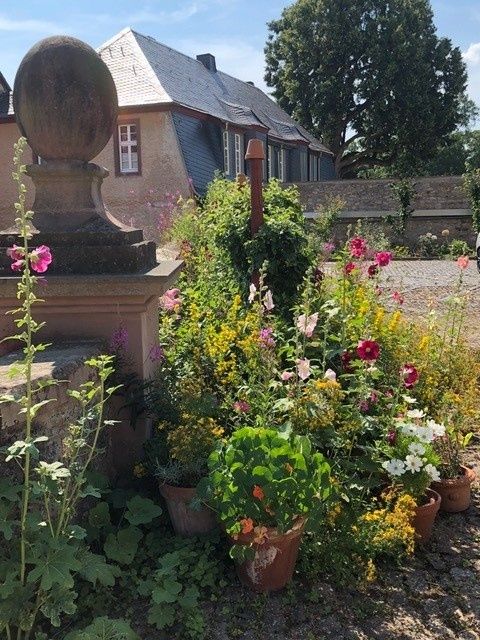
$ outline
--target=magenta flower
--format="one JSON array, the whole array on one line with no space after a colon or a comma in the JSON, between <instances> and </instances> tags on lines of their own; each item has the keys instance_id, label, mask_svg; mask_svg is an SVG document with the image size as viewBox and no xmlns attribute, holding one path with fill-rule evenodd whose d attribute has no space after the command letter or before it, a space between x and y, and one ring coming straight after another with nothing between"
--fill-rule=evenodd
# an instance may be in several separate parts
<instances>
[{"instance_id":1,"label":"magenta flower","mask_svg":"<svg viewBox=\"0 0 480 640\"><path fill-rule=\"evenodd\" d=\"M396 431L392 430L390 431L389 431L386 438L388 443L391 445L394 445L396 441L397 437L397 435Z\"/></svg>"},{"instance_id":2,"label":"magenta flower","mask_svg":"<svg viewBox=\"0 0 480 640\"><path fill-rule=\"evenodd\" d=\"M47 271L48 267L52 261L52 257L51 253L50 248L45 245L42 245L32 251L30 255L31 269L38 273L43 273Z\"/></svg>"},{"instance_id":3,"label":"magenta flower","mask_svg":"<svg viewBox=\"0 0 480 640\"><path fill-rule=\"evenodd\" d=\"M346 276L348 276L357 268L354 262L349 262L345 265L344 270L344 272Z\"/></svg>"},{"instance_id":4,"label":"magenta flower","mask_svg":"<svg viewBox=\"0 0 480 640\"><path fill-rule=\"evenodd\" d=\"M378 272L378 265L376 264L371 264L370 266L369 264L367 271L368 277L373 278Z\"/></svg>"},{"instance_id":5,"label":"magenta flower","mask_svg":"<svg viewBox=\"0 0 480 640\"><path fill-rule=\"evenodd\" d=\"M325 242L322 247L322 251L325 257L327 257L331 255L335 248L335 244L332 242Z\"/></svg>"},{"instance_id":6,"label":"magenta flower","mask_svg":"<svg viewBox=\"0 0 480 640\"><path fill-rule=\"evenodd\" d=\"M404 382L405 388L410 388L414 386L418 382L419 378L419 372L413 364L406 363L401 369L400 374Z\"/></svg>"},{"instance_id":7,"label":"magenta flower","mask_svg":"<svg viewBox=\"0 0 480 640\"><path fill-rule=\"evenodd\" d=\"M283 371L280 376L282 381L286 382L290 380L295 374L292 372L287 371Z\"/></svg>"},{"instance_id":8,"label":"magenta flower","mask_svg":"<svg viewBox=\"0 0 480 640\"><path fill-rule=\"evenodd\" d=\"M273 329L271 327L260 329L259 340L262 347L267 348L271 348L275 346L275 341L273 337Z\"/></svg>"},{"instance_id":9,"label":"magenta flower","mask_svg":"<svg viewBox=\"0 0 480 640\"><path fill-rule=\"evenodd\" d=\"M125 351L128 346L128 338L129 340L128 332L126 328L120 325L113 333L110 342L110 351L113 352Z\"/></svg>"},{"instance_id":10,"label":"magenta flower","mask_svg":"<svg viewBox=\"0 0 480 640\"><path fill-rule=\"evenodd\" d=\"M233 405L234 410L240 413L245 413L249 412L251 407L249 403L243 400L238 400L240 401L236 401Z\"/></svg>"},{"instance_id":11,"label":"magenta flower","mask_svg":"<svg viewBox=\"0 0 480 640\"><path fill-rule=\"evenodd\" d=\"M153 345L150 350L149 354L149 358L151 362L160 362L164 360L165 360L165 354L163 348L159 345Z\"/></svg>"},{"instance_id":12,"label":"magenta flower","mask_svg":"<svg viewBox=\"0 0 480 640\"><path fill-rule=\"evenodd\" d=\"M181 291L177 288L167 290L160 300L160 303L163 309L167 311L172 311L177 312L180 308L182 303L182 299L179 295Z\"/></svg>"},{"instance_id":13,"label":"magenta flower","mask_svg":"<svg viewBox=\"0 0 480 640\"><path fill-rule=\"evenodd\" d=\"M18 246L14 244L11 248L8 248L6 252L8 256L9 257L13 260L15 261L22 260L23 258L24 252L23 248Z\"/></svg>"},{"instance_id":14,"label":"magenta flower","mask_svg":"<svg viewBox=\"0 0 480 640\"><path fill-rule=\"evenodd\" d=\"M357 350L357 354L360 359L364 361L371 362L375 361L379 357L380 351L380 346L376 341L372 340L362 340L358 342Z\"/></svg>"},{"instance_id":15,"label":"magenta flower","mask_svg":"<svg viewBox=\"0 0 480 640\"><path fill-rule=\"evenodd\" d=\"M380 267L385 267L389 265L392 259L392 253L388 251L380 251L382 252L377 252L375 255L375 260L376 264Z\"/></svg>"},{"instance_id":16,"label":"magenta flower","mask_svg":"<svg viewBox=\"0 0 480 640\"><path fill-rule=\"evenodd\" d=\"M308 338L312 337L313 333L318 321L318 312L317 312L307 317L305 314L300 315L297 320L297 326L298 330Z\"/></svg>"},{"instance_id":17,"label":"magenta flower","mask_svg":"<svg viewBox=\"0 0 480 640\"><path fill-rule=\"evenodd\" d=\"M300 379L304 381L311 375L310 361L306 358L302 358L297 360L297 372Z\"/></svg>"},{"instance_id":18,"label":"magenta flower","mask_svg":"<svg viewBox=\"0 0 480 640\"><path fill-rule=\"evenodd\" d=\"M348 246L350 253L353 257L360 258L365 256L367 252L368 248L365 239L358 237L354 237L349 241Z\"/></svg>"}]
</instances>

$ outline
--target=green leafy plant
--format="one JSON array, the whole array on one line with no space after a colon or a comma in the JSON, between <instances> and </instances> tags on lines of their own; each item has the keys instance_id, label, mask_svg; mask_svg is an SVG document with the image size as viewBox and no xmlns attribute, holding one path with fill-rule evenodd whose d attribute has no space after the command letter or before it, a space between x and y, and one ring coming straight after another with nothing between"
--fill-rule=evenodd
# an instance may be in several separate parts
<instances>
[{"instance_id":1,"label":"green leafy plant","mask_svg":"<svg viewBox=\"0 0 480 640\"><path fill-rule=\"evenodd\" d=\"M467 242L463 240L457 239L453 239L448 245L447 252L448 250L448 255L450 259L456 259L462 256L466 256L471 255L472 251Z\"/></svg>"},{"instance_id":2,"label":"green leafy plant","mask_svg":"<svg viewBox=\"0 0 480 640\"><path fill-rule=\"evenodd\" d=\"M460 433L456 428L448 427L444 436L435 440L434 444L434 448L440 458L439 469L440 475L442 479L453 479L458 478L461 474L462 454L464 450L470 442L473 436L472 432L465 434Z\"/></svg>"},{"instance_id":3,"label":"green leafy plant","mask_svg":"<svg viewBox=\"0 0 480 640\"><path fill-rule=\"evenodd\" d=\"M468 198L472 215L472 220L473 228L476 233L480 232L480 168L472 168L465 173L463 177L463 182L465 191Z\"/></svg>"},{"instance_id":4,"label":"green leafy plant","mask_svg":"<svg viewBox=\"0 0 480 640\"><path fill-rule=\"evenodd\" d=\"M299 517L306 517L320 507L330 490L330 468L322 455L313 451L308 437L279 432L271 429L247 427L235 431L228 442L212 453L209 459L209 477L199 485L198 492L208 501L229 534L234 537L247 529L251 531L256 527L273 527L282 532L288 531Z\"/></svg>"},{"instance_id":5,"label":"green leafy plant","mask_svg":"<svg viewBox=\"0 0 480 640\"><path fill-rule=\"evenodd\" d=\"M128 623L120 619L110 619L106 617L99 617L81 631L75 631L68 634L64 640L140 640L140 638L131 628Z\"/></svg>"},{"instance_id":6,"label":"green leafy plant","mask_svg":"<svg viewBox=\"0 0 480 640\"><path fill-rule=\"evenodd\" d=\"M408 221L411 217L414 211L412 204L416 193L415 184L410 178L403 178L398 181L390 184L391 191L398 208L395 214L387 216L387 220L392 226L394 232L403 238L405 234Z\"/></svg>"}]
</instances>

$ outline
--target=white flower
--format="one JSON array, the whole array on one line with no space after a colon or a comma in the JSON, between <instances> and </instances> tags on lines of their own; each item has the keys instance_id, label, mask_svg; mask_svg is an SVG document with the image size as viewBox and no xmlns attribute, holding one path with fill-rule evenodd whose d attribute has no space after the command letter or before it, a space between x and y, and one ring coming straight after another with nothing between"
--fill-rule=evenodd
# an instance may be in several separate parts
<instances>
[{"instance_id":1,"label":"white flower","mask_svg":"<svg viewBox=\"0 0 480 640\"><path fill-rule=\"evenodd\" d=\"M398 426L404 435L416 436L418 428L416 424L412 423L400 422Z\"/></svg>"},{"instance_id":2,"label":"white flower","mask_svg":"<svg viewBox=\"0 0 480 640\"><path fill-rule=\"evenodd\" d=\"M421 442L427 443L431 443L434 439L434 433L432 427L428 426L418 426L417 429L416 435Z\"/></svg>"},{"instance_id":3,"label":"white flower","mask_svg":"<svg viewBox=\"0 0 480 640\"><path fill-rule=\"evenodd\" d=\"M416 455L411 454L406 456L405 465L406 469L412 473L415 473L420 471L423 465L422 459Z\"/></svg>"},{"instance_id":4,"label":"white flower","mask_svg":"<svg viewBox=\"0 0 480 640\"><path fill-rule=\"evenodd\" d=\"M409 445L409 452L414 455L422 456L425 452L425 448L422 444L418 442L414 442Z\"/></svg>"},{"instance_id":5,"label":"white flower","mask_svg":"<svg viewBox=\"0 0 480 640\"><path fill-rule=\"evenodd\" d=\"M299 331L307 337L311 337L316 326L318 321L319 312L317 312L307 317L305 314L300 315L297 320L297 327Z\"/></svg>"},{"instance_id":6,"label":"white flower","mask_svg":"<svg viewBox=\"0 0 480 640\"><path fill-rule=\"evenodd\" d=\"M249 291L250 292L248 298L249 303L253 303L257 290L257 289L254 283L250 284Z\"/></svg>"},{"instance_id":7,"label":"white flower","mask_svg":"<svg viewBox=\"0 0 480 640\"><path fill-rule=\"evenodd\" d=\"M267 311L272 311L275 305L274 305L272 292L268 289L265 294L263 302L264 306Z\"/></svg>"},{"instance_id":8,"label":"white flower","mask_svg":"<svg viewBox=\"0 0 480 640\"><path fill-rule=\"evenodd\" d=\"M328 369L325 371L324 378L331 381L336 381L337 376L335 372L331 369Z\"/></svg>"},{"instance_id":9,"label":"white flower","mask_svg":"<svg viewBox=\"0 0 480 640\"><path fill-rule=\"evenodd\" d=\"M412 397L407 395L403 395L402 397L404 401L408 404L414 404L417 402L416 399Z\"/></svg>"},{"instance_id":10,"label":"white flower","mask_svg":"<svg viewBox=\"0 0 480 640\"><path fill-rule=\"evenodd\" d=\"M428 464L424 466L424 471L430 476L431 480L435 482L439 482L441 478L438 469L432 464Z\"/></svg>"},{"instance_id":11,"label":"white flower","mask_svg":"<svg viewBox=\"0 0 480 640\"><path fill-rule=\"evenodd\" d=\"M438 437L442 437L446 435L445 434L446 430L444 425L440 423L437 423L433 420L428 420L427 422L427 426L432 429L433 434L434 438Z\"/></svg>"},{"instance_id":12,"label":"white flower","mask_svg":"<svg viewBox=\"0 0 480 640\"><path fill-rule=\"evenodd\" d=\"M414 409L407 411L407 412L406 416L412 419L419 419L424 418L425 414L423 410L415 409Z\"/></svg>"},{"instance_id":13,"label":"white flower","mask_svg":"<svg viewBox=\"0 0 480 640\"><path fill-rule=\"evenodd\" d=\"M386 470L389 475L396 477L403 475L405 471L405 465L403 461L396 459L391 459L393 460L385 461L381 466Z\"/></svg>"}]
</instances>

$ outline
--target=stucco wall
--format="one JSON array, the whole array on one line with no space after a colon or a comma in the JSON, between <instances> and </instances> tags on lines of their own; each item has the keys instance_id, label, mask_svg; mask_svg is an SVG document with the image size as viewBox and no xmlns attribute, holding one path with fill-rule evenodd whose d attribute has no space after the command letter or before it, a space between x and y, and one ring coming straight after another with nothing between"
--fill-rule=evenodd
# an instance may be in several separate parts
<instances>
[{"instance_id":1,"label":"stucco wall","mask_svg":"<svg viewBox=\"0 0 480 640\"><path fill-rule=\"evenodd\" d=\"M170 112L151 112L122 116L121 120L127 122L132 119L140 119L142 175L129 175L115 176L115 152L112 137L105 149L92 161L110 170L110 175L104 182L102 191L105 203L112 214L125 224L142 228L149 239L158 240L161 220L168 212L167 202L172 200L175 193L188 197L190 192L188 178L179 147ZM0 128L0 228L6 228L14 223L14 203L17 195L15 185L11 177L13 166L13 145L20 135L19 131L15 123L1 123ZM32 201L33 189L27 176L26 181L29 191L29 205ZM29 149L24 156L25 163L31 163L32 154Z\"/></svg>"},{"instance_id":2,"label":"stucco wall","mask_svg":"<svg viewBox=\"0 0 480 640\"><path fill-rule=\"evenodd\" d=\"M395 210L397 206L392 196L392 191L390 187L393 179L377 180L332 180L315 183L297 183L302 203L307 211L316 211L331 198L339 197L345 202L345 211L371 211L382 212ZM459 175L445 177L428 177L415 179L416 193L413 205L416 210L446 209L451 210L468 210L468 202L462 187L462 179Z\"/></svg>"}]
</instances>

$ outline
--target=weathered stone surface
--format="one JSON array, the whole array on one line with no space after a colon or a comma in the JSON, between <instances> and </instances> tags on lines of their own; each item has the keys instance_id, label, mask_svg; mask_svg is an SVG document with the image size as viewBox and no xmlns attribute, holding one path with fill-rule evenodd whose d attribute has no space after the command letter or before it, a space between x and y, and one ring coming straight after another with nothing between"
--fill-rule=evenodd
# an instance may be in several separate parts
<instances>
[{"instance_id":1,"label":"weathered stone surface","mask_svg":"<svg viewBox=\"0 0 480 640\"><path fill-rule=\"evenodd\" d=\"M118 105L116 88L109 70L93 48L81 41L68 36L53 36L40 41L29 50L21 62L14 82L14 108L18 125L35 153L46 160L75 160L88 161L95 157L105 146L110 138L117 115Z\"/></svg>"}]
</instances>

